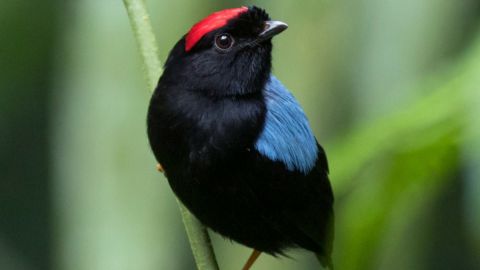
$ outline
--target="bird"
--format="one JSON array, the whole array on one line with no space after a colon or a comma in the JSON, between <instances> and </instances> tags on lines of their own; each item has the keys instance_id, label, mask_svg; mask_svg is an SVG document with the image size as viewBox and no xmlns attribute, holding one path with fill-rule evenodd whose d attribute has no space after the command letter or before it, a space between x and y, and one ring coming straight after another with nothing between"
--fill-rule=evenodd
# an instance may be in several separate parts
<instances>
[{"instance_id":1,"label":"bird","mask_svg":"<svg viewBox=\"0 0 480 270\"><path fill-rule=\"evenodd\" d=\"M323 266L333 269L331 257L334 225L333 209L334 197L329 178L329 170L326 155L313 133L304 110L292 94L272 73L272 38L287 29L287 23L272 20L265 10L256 6L243 6L214 12L195 24L172 48L164 65L164 70L151 97L147 114L147 133L151 149L158 163L157 169L165 174L171 188L179 199L199 221L212 230L227 238L254 249L243 269L249 269L258 256L262 253L278 256L289 256L285 253L293 248L303 248L316 254Z\"/></svg>"}]
</instances>

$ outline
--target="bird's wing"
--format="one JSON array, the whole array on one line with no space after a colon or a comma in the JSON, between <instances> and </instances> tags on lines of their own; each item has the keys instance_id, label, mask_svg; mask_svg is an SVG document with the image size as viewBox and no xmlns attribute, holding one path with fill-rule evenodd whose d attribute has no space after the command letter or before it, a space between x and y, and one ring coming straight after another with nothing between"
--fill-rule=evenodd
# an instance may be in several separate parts
<instances>
[{"instance_id":1,"label":"bird's wing","mask_svg":"<svg viewBox=\"0 0 480 270\"><path fill-rule=\"evenodd\" d=\"M297 101L293 96L277 78L272 75L265 87L264 92L264 96L267 110L265 124L263 129L255 145L256 150L273 161L279 161L283 163L288 170L292 171L296 170L306 174L312 170L316 162L319 149L316 141L303 110Z\"/></svg>"},{"instance_id":2,"label":"bird's wing","mask_svg":"<svg viewBox=\"0 0 480 270\"><path fill-rule=\"evenodd\" d=\"M252 188L256 189L259 198L265 206L266 212L276 208L277 214L271 215L280 223L283 230L299 241L299 245L314 251L324 257L324 262L328 264L331 248L333 228L333 195L328 176L328 165L324 150L317 142L312 132L307 119L300 105L293 96L275 77L272 75L264 90L264 94L267 110L265 125L256 143L255 147L259 154L257 172L264 179L252 184ZM271 183L275 183L273 194ZM261 187L263 183L268 183L265 187Z\"/></svg>"},{"instance_id":3,"label":"bird's wing","mask_svg":"<svg viewBox=\"0 0 480 270\"><path fill-rule=\"evenodd\" d=\"M298 171L290 171L280 162L271 160L257 151L251 170L253 176L244 178L247 182L254 199L259 208L255 209L260 212L265 219L269 221L275 230L300 247L313 251L321 257L325 265L329 265L330 255L332 250L333 232L333 194L328 177L326 158L322 148L318 145L319 151L314 168L306 175Z\"/></svg>"}]
</instances>

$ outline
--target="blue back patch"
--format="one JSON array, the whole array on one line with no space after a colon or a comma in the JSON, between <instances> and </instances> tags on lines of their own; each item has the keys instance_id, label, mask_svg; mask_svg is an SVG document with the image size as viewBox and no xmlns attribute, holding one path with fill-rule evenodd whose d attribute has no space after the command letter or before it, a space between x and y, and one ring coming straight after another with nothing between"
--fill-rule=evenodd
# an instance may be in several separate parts
<instances>
[{"instance_id":1,"label":"blue back patch","mask_svg":"<svg viewBox=\"0 0 480 270\"><path fill-rule=\"evenodd\" d=\"M264 88L264 96L267 110L264 128L254 147L263 155L274 161L279 161L285 164L286 168L291 171L297 170L306 174L312 170L317 159L318 149L316 141L303 110L297 101L293 96L277 78L272 75Z\"/></svg>"}]
</instances>

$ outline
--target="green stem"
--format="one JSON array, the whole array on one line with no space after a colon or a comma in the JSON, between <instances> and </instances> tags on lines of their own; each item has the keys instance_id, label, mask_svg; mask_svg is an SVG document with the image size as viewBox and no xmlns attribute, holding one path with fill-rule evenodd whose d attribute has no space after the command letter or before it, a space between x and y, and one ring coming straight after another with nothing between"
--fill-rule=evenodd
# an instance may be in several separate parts
<instances>
[{"instance_id":1,"label":"green stem","mask_svg":"<svg viewBox=\"0 0 480 270\"><path fill-rule=\"evenodd\" d=\"M123 0L125 6L127 10L132 28L136 38L143 61L149 89L153 90L162 71L161 63L158 57L158 48L146 8L145 4L143 0ZM187 209L181 202L177 200L179 205L181 214L198 270L217 270L219 269L207 230Z\"/></svg>"},{"instance_id":2,"label":"green stem","mask_svg":"<svg viewBox=\"0 0 480 270\"><path fill-rule=\"evenodd\" d=\"M207 231L203 225L195 218L181 202L177 200L180 206L180 210L185 227L189 240L190 244L195 260L198 269L203 270L218 270L219 268L211 243L211 241Z\"/></svg>"},{"instance_id":3,"label":"green stem","mask_svg":"<svg viewBox=\"0 0 480 270\"><path fill-rule=\"evenodd\" d=\"M146 74L149 90L152 91L155 87L159 76L162 72L162 67L158 55L158 49L157 44L149 18L144 1L142 0L123 0L125 6L127 10L130 21L141 55L144 65L144 70Z\"/></svg>"}]
</instances>

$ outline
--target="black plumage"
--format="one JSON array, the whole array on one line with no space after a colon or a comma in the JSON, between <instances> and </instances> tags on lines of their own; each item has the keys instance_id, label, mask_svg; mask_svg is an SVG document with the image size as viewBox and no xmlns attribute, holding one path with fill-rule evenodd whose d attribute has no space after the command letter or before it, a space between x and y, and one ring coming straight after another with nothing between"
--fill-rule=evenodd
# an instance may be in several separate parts
<instances>
[{"instance_id":1,"label":"black plumage","mask_svg":"<svg viewBox=\"0 0 480 270\"><path fill-rule=\"evenodd\" d=\"M271 159L257 150L256 143L266 124L267 105L264 90L271 75L271 37L284 29L277 30L263 38L270 19L264 10L253 6L226 20L225 24L206 33L191 46L184 36L172 50L165 65L165 70L151 99L147 121L150 144L156 158L163 167L169 182L176 195L200 221L215 231L242 244L273 255L283 254L287 248L301 247L319 254L325 263L329 265L332 246L333 216L333 195L328 178L328 166L324 150L317 143L318 151L313 168L307 172L288 169L284 162ZM225 32L233 41L233 45L225 50L221 48Z\"/></svg>"}]
</instances>

